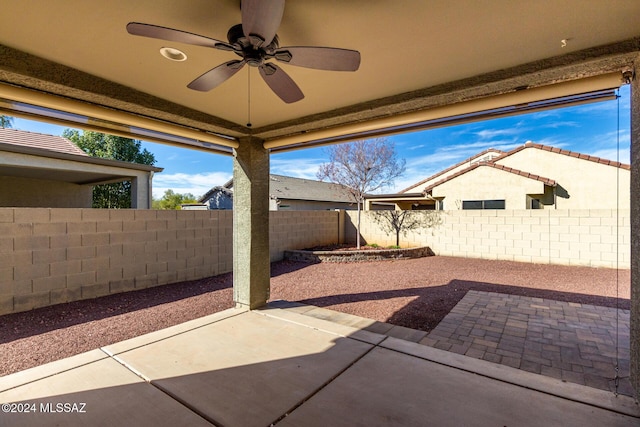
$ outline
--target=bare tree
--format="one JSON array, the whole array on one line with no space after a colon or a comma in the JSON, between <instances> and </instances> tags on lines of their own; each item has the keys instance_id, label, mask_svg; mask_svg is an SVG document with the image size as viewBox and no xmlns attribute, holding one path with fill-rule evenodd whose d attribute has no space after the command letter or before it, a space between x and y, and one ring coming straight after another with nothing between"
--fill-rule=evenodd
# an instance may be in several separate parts
<instances>
[{"instance_id":1,"label":"bare tree","mask_svg":"<svg viewBox=\"0 0 640 427\"><path fill-rule=\"evenodd\" d=\"M400 236L401 232L406 237L408 231L427 229L434 227L442 223L442 218L440 217L441 211L421 211L399 210L387 210L371 212L373 220L381 227L386 234L395 233L396 239L396 246L400 247Z\"/></svg>"},{"instance_id":2,"label":"bare tree","mask_svg":"<svg viewBox=\"0 0 640 427\"><path fill-rule=\"evenodd\" d=\"M405 170L405 160L397 158L394 143L386 138L376 138L368 140L361 140L350 143L330 146L327 150L329 162L321 165L317 174L318 179L332 182L348 188L357 204L358 209L357 228L357 247L360 248L360 224L361 206L366 195L392 185L395 179L403 174Z\"/></svg>"}]
</instances>

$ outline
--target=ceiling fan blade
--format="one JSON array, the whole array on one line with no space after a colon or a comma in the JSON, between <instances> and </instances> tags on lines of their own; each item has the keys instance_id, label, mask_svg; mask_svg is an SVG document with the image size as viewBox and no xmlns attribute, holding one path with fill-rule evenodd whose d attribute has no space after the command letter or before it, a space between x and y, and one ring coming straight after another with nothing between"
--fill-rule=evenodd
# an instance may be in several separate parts
<instances>
[{"instance_id":1,"label":"ceiling fan blade","mask_svg":"<svg viewBox=\"0 0 640 427\"><path fill-rule=\"evenodd\" d=\"M260 74L272 91L286 103L291 103L296 102L304 98L304 95L300 89L290 76L284 72L281 68L274 64L271 63L267 63L260 66L259 69Z\"/></svg>"},{"instance_id":2,"label":"ceiling fan blade","mask_svg":"<svg viewBox=\"0 0 640 427\"><path fill-rule=\"evenodd\" d=\"M325 47L284 47L279 49L275 53L275 58L280 61L285 62L291 65L315 69L335 71L355 71L359 68L360 62L360 54L358 51L345 49Z\"/></svg>"},{"instance_id":3,"label":"ceiling fan blade","mask_svg":"<svg viewBox=\"0 0 640 427\"><path fill-rule=\"evenodd\" d=\"M134 22L130 22L126 27L128 32L133 35L183 43L192 45L216 48L221 48L224 50L234 50L234 47L227 43L214 39L183 31L155 25Z\"/></svg>"},{"instance_id":4,"label":"ceiling fan blade","mask_svg":"<svg viewBox=\"0 0 640 427\"><path fill-rule=\"evenodd\" d=\"M276 34L281 22L284 10L285 0L241 0L242 26L244 35L249 38L252 44L257 47L270 44Z\"/></svg>"},{"instance_id":5,"label":"ceiling fan blade","mask_svg":"<svg viewBox=\"0 0 640 427\"><path fill-rule=\"evenodd\" d=\"M221 84L240 70L246 63L244 60L233 60L222 64L210 70L194 80L190 83L189 83L187 87L194 90L203 91L209 91Z\"/></svg>"}]
</instances>

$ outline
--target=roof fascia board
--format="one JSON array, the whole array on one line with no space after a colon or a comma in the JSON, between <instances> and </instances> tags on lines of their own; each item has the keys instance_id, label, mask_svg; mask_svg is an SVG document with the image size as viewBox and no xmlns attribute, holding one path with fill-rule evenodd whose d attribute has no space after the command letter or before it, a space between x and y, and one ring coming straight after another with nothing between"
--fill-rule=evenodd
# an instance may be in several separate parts
<instances>
[{"instance_id":1,"label":"roof fascia board","mask_svg":"<svg viewBox=\"0 0 640 427\"><path fill-rule=\"evenodd\" d=\"M12 152L15 153L62 160L106 166L115 167L123 169L138 170L148 172L162 172L164 168L141 164L108 159L77 155L29 147L0 143L0 151Z\"/></svg>"}]
</instances>

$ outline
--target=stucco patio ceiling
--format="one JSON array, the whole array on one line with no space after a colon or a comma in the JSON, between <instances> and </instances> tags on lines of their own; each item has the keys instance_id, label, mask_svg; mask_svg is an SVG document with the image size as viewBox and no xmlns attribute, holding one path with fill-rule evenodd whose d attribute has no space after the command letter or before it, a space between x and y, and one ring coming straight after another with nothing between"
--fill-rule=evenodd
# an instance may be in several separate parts
<instances>
[{"instance_id":1,"label":"stucco patio ceiling","mask_svg":"<svg viewBox=\"0 0 640 427\"><path fill-rule=\"evenodd\" d=\"M110 128L125 134L131 126L182 135L201 148L237 147L237 139L251 134L264 140L267 148L284 149L315 140L330 140L337 135L355 135L373 121L375 130L390 127L403 128L408 123L432 120L436 117L460 115L614 87L621 81L586 78L631 70L640 48L640 2L624 0L590 1L440 1L402 0L393 2L364 0L336 1L288 0L278 35L283 46L327 46L358 50L363 58L357 72L331 72L281 65L305 93L304 100L286 105L261 80L255 68L247 67L209 93L187 89L187 83L220 63L237 58L231 52L129 35L125 28L128 22L142 22L178 29L225 41L228 28L240 22L239 0L194 0L187 2L148 0L111 0L107 2L32 0L3 0L0 21L0 110L9 115L19 102L87 115L87 126ZM178 48L188 56L184 62L166 60L158 51L163 47ZM459 104L465 101L477 102L457 112L437 110L433 108ZM508 95L499 102L487 103L479 100L502 95ZM405 122L385 122L387 118L405 114ZM563 88L559 82L580 82ZM425 116L425 110L439 113ZM248 80L251 88L249 109ZM248 129L249 111L252 127Z\"/></svg>"}]
</instances>

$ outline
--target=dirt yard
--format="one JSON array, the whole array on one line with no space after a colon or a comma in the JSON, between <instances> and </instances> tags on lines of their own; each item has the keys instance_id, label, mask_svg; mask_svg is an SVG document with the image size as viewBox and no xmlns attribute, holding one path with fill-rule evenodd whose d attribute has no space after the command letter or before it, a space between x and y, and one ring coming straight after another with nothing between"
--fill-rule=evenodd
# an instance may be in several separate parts
<instances>
[{"instance_id":1,"label":"dirt yard","mask_svg":"<svg viewBox=\"0 0 640 427\"><path fill-rule=\"evenodd\" d=\"M272 264L271 298L297 301L430 332L470 289L529 296L630 309L630 270L597 269L435 256L417 259L346 264L310 264L282 262ZM4 375L124 340L232 307L232 274L224 274L216 277L70 303L0 317L0 375Z\"/></svg>"}]
</instances>

